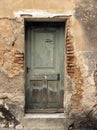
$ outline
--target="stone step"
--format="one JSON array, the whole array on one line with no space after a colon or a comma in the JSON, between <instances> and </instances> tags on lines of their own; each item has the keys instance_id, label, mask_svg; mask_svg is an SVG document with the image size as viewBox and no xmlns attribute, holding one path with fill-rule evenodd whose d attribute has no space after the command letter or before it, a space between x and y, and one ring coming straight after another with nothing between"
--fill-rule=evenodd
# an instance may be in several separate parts
<instances>
[{"instance_id":1,"label":"stone step","mask_svg":"<svg viewBox=\"0 0 97 130\"><path fill-rule=\"evenodd\" d=\"M23 122L22 122L25 129L30 130L64 130L64 118L65 118L63 113L61 114L29 114L25 115Z\"/></svg>"},{"instance_id":2,"label":"stone step","mask_svg":"<svg viewBox=\"0 0 97 130\"><path fill-rule=\"evenodd\" d=\"M0 128L0 130L65 130L61 128L26 128L20 129L8 128Z\"/></svg>"}]
</instances>

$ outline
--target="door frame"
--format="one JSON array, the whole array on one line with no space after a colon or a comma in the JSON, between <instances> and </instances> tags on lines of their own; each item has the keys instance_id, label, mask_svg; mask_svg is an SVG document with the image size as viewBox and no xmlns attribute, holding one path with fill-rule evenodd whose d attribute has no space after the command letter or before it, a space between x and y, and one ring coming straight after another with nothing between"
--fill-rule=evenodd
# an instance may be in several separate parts
<instances>
[{"instance_id":1,"label":"door frame","mask_svg":"<svg viewBox=\"0 0 97 130\"><path fill-rule=\"evenodd\" d=\"M65 19L63 18L49 18L51 19L47 18L32 18L34 19L30 18L25 18L24 21L24 29L25 27L25 23L30 21L33 22L64 22L65 23L64 26L65 24L64 29L64 34L65 32L64 40L65 38L64 43L64 63L65 61L64 65L63 70L64 68L64 94L65 96L65 92L66 80L67 82L66 77L66 29L67 31L66 27L68 19L68 17L65 17ZM26 81L26 54L24 60L25 62L24 61L25 66L25 83ZM26 49L25 46L26 42L25 41L24 47L25 51L25 55L26 53ZM65 107L64 104L64 98L63 101L63 109ZM25 84L25 91L26 89L26 82ZM26 90L25 92L25 99L26 97ZM25 113L26 111L26 106L25 108ZM31 112L30 110L29 112Z\"/></svg>"}]
</instances>

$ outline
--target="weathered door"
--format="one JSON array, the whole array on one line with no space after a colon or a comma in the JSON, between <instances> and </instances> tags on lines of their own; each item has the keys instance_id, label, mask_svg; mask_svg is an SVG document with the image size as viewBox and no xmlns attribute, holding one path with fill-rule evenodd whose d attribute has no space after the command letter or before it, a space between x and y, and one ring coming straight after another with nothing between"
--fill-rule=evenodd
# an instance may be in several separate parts
<instances>
[{"instance_id":1,"label":"weathered door","mask_svg":"<svg viewBox=\"0 0 97 130\"><path fill-rule=\"evenodd\" d=\"M26 111L37 112L59 112L62 110L63 106L64 85L64 30L65 26L64 23L60 23L46 22L47 23L41 22L28 22L25 27L26 27L26 74Z\"/></svg>"}]
</instances>

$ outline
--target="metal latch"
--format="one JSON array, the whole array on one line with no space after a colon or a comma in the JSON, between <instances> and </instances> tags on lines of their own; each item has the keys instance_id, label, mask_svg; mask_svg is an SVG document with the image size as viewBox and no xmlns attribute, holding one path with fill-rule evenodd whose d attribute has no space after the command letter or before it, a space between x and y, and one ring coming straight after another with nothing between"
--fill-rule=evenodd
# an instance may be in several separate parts
<instances>
[{"instance_id":1,"label":"metal latch","mask_svg":"<svg viewBox=\"0 0 97 130\"><path fill-rule=\"evenodd\" d=\"M57 79L59 82L60 78L60 74L57 74Z\"/></svg>"}]
</instances>

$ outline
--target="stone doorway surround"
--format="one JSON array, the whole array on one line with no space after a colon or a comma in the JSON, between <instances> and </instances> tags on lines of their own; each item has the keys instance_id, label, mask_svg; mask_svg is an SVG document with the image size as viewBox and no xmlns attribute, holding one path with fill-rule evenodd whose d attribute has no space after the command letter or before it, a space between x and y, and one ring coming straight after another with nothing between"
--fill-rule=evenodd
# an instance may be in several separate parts
<instances>
[{"instance_id":1,"label":"stone doorway surround","mask_svg":"<svg viewBox=\"0 0 97 130\"><path fill-rule=\"evenodd\" d=\"M67 57L66 53L67 55L68 53L66 52L69 52L68 48L72 47L73 46L69 46L67 45L72 43L68 42L71 41L69 31L70 33L70 19L72 15L70 13L65 14L61 14L49 12L43 11L42 10L40 11L33 10L31 11L27 10L29 11L21 11L15 12L15 17L23 19L24 23L26 22L24 21L40 21L38 22L44 21L51 22L49 21L54 22L66 22L66 27L64 27L65 31L65 40L64 47L65 45L64 53L65 57L64 55L64 60L65 64L64 68L65 76L67 71L66 70L68 66ZM30 121L35 124L36 123L41 122L40 127L44 127L44 128L48 127L46 125L52 125L51 127L54 128L56 128L56 122L59 121L60 128L58 129L64 129L64 122L68 115L68 106L65 106L66 104L66 102L65 100L66 100L68 99L65 99L66 98L67 92L66 94L64 90L64 95L65 95L64 98L65 96L64 100L65 103L63 103L64 105L64 113L56 114L28 114L25 113L24 115L23 124L28 124L26 123ZM64 86L65 86L63 90L67 89L67 85L66 81L67 81L65 77L64 83L65 81ZM29 122L27 128L31 128L31 122L29 125ZM71 74L73 73L69 71L69 74ZM36 128L36 124L35 126L32 128ZM50 124L49 123L48 121L51 121ZM24 58L24 62L25 64L25 60ZM42 121L43 119L43 123L42 125ZM45 125L45 122L47 124ZM69 36L69 40L68 39ZM25 125L24 127L26 127Z\"/></svg>"},{"instance_id":2,"label":"stone doorway surround","mask_svg":"<svg viewBox=\"0 0 97 130\"><path fill-rule=\"evenodd\" d=\"M26 21L33 21L31 22L35 21L33 22L37 21L42 22L40 21L47 22L65 22L64 31L65 29L65 33L64 40L65 38L64 49L65 47L64 52L64 56L65 54L64 59L64 63L65 61L64 68L64 73L65 71L64 75L66 75L66 65L67 67L66 62L67 64L66 59L66 39L67 29L67 25L70 20L71 15L70 14L68 15L63 14L53 13L44 11L40 10L42 11L38 11L34 10L36 11L20 11L16 13L15 14L16 17L20 17L23 18L25 24ZM65 81L64 85L65 86L66 86L66 79L64 79L64 83ZM65 91L65 88L64 86L64 89ZM66 93L64 92L66 91L63 92Z\"/></svg>"}]
</instances>

